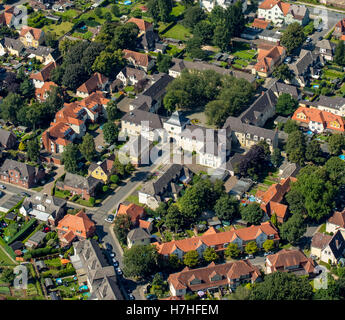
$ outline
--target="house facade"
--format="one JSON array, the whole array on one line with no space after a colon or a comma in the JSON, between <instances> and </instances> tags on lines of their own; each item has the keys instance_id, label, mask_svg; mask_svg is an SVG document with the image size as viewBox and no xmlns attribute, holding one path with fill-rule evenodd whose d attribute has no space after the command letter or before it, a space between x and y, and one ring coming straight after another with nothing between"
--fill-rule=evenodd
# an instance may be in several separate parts
<instances>
[{"instance_id":1,"label":"house facade","mask_svg":"<svg viewBox=\"0 0 345 320\"><path fill-rule=\"evenodd\" d=\"M206 11L211 12L212 10L215 6L219 6L225 9L234 4L237 2L241 2L242 6L242 12L244 13L247 9L247 0L199 0L201 8L205 9Z\"/></svg>"},{"instance_id":2,"label":"house facade","mask_svg":"<svg viewBox=\"0 0 345 320\"><path fill-rule=\"evenodd\" d=\"M34 28L26 26L23 26L20 32L19 39L23 44L26 47L30 47L37 48L44 42L45 36L44 32L42 29Z\"/></svg>"},{"instance_id":3,"label":"house facade","mask_svg":"<svg viewBox=\"0 0 345 320\"><path fill-rule=\"evenodd\" d=\"M335 234L339 229L341 231L344 237L345 237L345 208L342 212L338 211L337 211L327 220L326 225L326 232Z\"/></svg>"},{"instance_id":4,"label":"house facade","mask_svg":"<svg viewBox=\"0 0 345 320\"><path fill-rule=\"evenodd\" d=\"M136 68L141 69L147 72L154 66L154 61L149 55L137 52L130 50L124 49L123 51L124 55L124 59L128 61L128 63Z\"/></svg>"},{"instance_id":5,"label":"house facade","mask_svg":"<svg viewBox=\"0 0 345 320\"><path fill-rule=\"evenodd\" d=\"M14 160L6 159L0 169L0 180L9 183L17 185L26 188L30 188L36 186L39 182L39 181L43 179L45 175L45 170L41 168L34 167L21 162L16 161Z\"/></svg>"},{"instance_id":6,"label":"house facade","mask_svg":"<svg viewBox=\"0 0 345 320\"><path fill-rule=\"evenodd\" d=\"M216 292L221 288L234 290L240 285L248 283L255 283L261 281L261 274L258 268L252 265L249 260L243 260L217 265L213 262L206 267L194 269L184 268L181 272L170 274L168 278L169 289L172 296L183 296L189 292L195 293L199 291Z\"/></svg>"}]
</instances>

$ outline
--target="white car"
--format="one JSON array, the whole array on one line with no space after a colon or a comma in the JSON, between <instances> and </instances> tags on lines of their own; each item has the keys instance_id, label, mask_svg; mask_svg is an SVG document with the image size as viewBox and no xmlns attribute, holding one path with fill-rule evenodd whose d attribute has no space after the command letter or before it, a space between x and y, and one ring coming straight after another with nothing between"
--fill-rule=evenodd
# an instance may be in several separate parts
<instances>
[{"instance_id":1,"label":"white car","mask_svg":"<svg viewBox=\"0 0 345 320\"><path fill-rule=\"evenodd\" d=\"M1 184L0 185L0 189L6 189L6 186Z\"/></svg>"},{"instance_id":2,"label":"white car","mask_svg":"<svg viewBox=\"0 0 345 320\"><path fill-rule=\"evenodd\" d=\"M309 37L307 37L306 42L309 43L313 40Z\"/></svg>"},{"instance_id":3,"label":"white car","mask_svg":"<svg viewBox=\"0 0 345 320\"><path fill-rule=\"evenodd\" d=\"M118 267L116 268L116 272L118 275L122 275L123 274L122 270Z\"/></svg>"},{"instance_id":4,"label":"white car","mask_svg":"<svg viewBox=\"0 0 345 320\"><path fill-rule=\"evenodd\" d=\"M115 253L111 252L110 255L111 258L114 258L115 257Z\"/></svg>"}]
</instances>

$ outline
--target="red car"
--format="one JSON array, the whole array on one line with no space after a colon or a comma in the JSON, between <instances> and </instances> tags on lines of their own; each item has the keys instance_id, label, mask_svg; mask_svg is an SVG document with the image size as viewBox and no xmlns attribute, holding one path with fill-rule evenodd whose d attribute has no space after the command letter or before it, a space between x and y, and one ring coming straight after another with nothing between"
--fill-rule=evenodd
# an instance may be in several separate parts
<instances>
[{"instance_id":1,"label":"red car","mask_svg":"<svg viewBox=\"0 0 345 320\"><path fill-rule=\"evenodd\" d=\"M50 231L51 229L49 227L45 227L43 231L44 232L46 233Z\"/></svg>"}]
</instances>

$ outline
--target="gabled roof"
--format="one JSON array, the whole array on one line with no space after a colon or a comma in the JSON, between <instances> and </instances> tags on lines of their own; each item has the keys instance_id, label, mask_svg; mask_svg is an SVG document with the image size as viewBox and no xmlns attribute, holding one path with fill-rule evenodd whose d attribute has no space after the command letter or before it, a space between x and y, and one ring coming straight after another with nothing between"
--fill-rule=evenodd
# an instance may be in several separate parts
<instances>
[{"instance_id":1,"label":"gabled roof","mask_svg":"<svg viewBox=\"0 0 345 320\"><path fill-rule=\"evenodd\" d=\"M177 110L174 112L173 112L169 119L166 121L164 122L175 126L183 127L187 122L188 124L189 120L189 119L185 117L184 117L183 113Z\"/></svg>"},{"instance_id":2,"label":"gabled roof","mask_svg":"<svg viewBox=\"0 0 345 320\"><path fill-rule=\"evenodd\" d=\"M159 244L154 243L157 247L159 253L163 255L171 254L173 245L174 246L185 253L196 249L199 245L200 240L207 246L220 246L219 251L224 249L223 245L226 243L230 243L234 237L238 237L244 241L253 241L257 238L258 234L262 232L268 235L273 235L275 240L279 240L278 232L272 225L269 221L268 221L258 226L253 225L249 227L236 230L231 230L223 232L219 232L210 234L205 234L201 236L172 241Z\"/></svg>"},{"instance_id":3,"label":"gabled roof","mask_svg":"<svg viewBox=\"0 0 345 320\"><path fill-rule=\"evenodd\" d=\"M122 52L124 53L124 57L126 60L131 59L133 59L137 65L144 67L147 67L151 59L152 58L148 55L143 53L136 52L131 50L124 49Z\"/></svg>"},{"instance_id":4,"label":"gabled roof","mask_svg":"<svg viewBox=\"0 0 345 320\"><path fill-rule=\"evenodd\" d=\"M299 107L295 112L292 117L292 119L301 122L308 123L311 121L324 124L324 128L344 132L345 130L345 122L343 118L342 117L329 112L323 111L313 108ZM306 119L302 119L297 117L301 113L305 115ZM339 127L332 125L337 123Z\"/></svg>"},{"instance_id":5,"label":"gabled roof","mask_svg":"<svg viewBox=\"0 0 345 320\"><path fill-rule=\"evenodd\" d=\"M42 34L43 34L43 30L41 29L31 27L27 26L23 26L20 32L20 37L24 37L28 32L32 35L35 40L39 40Z\"/></svg>"},{"instance_id":6,"label":"gabled roof","mask_svg":"<svg viewBox=\"0 0 345 320\"><path fill-rule=\"evenodd\" d=\"M9 170L14 170L19 172L20 178L21 179L28 179L29 177L33 177L35 176L39 169L30 165L17 161L9 159L6 159L2 166L1 165L0 172L3 174L8 175Z\"/></svg>"},{"instance_id":7,"label":"gabled roof","mask_svg":"<svg viewBox=\"0 0 345 320\"><path fill-rule=\"evenodd\" d=\"M310 67L314 62L316 58L316 56L312 54L312 52L308 50L302 49L300 52L298 59L294 63L290 64L290 67L295 74L296 76L301 75L305 72L306 72L308 67Z\"/></svg>"},{"instance_id":8,"label":"gabled roof","mask_svg":"<svg viewBox=\"0 0 345 320\"><path fill-rule=\"evenodd\" d=\"M251 27L261 29L266 29L270 23L271 22L263 19L255 18L251 26Z\"/></svg>"},{"instance_id":9,"label":"gabled roof","mask_svg":"<svg viewBox=\"0 0 345 320\"><path fill-rule=\"evenodd\" d=\"M83 233L89 233L91 229L95 228L95 223L90 220L90 219L83 210L81 210L75 215L68 214L59 221L58 226L57 228L63 230L63 227L68 227L69 229L81 231Z\"/></svg>"},{"instance_id":10,"label":"gabled roof","mask_svg":"<svg viewBox=\"0 0 345 320\"><path fill-rule=\"evenodd\" d=\"M332 252L334 256L337 260L343 257L343 255L345 248L345 242L343 237L341 231L337 231L333 236L328 245Z\"/></svg>"},{"instance_id":11,"label":"gabled roof","mask_svg":"<svg viewBox=\"0 0 345 320\"><path fill-rule=\"evenodd\" d=\"M268 254L267 259L272 264L272 268L275 272L279 269L284 269L289 267L298 266L304 269L308 273L314 272L315 263L311 258L307 258L302 251L298 250L291 250L283 249L275 254L269 255Z\"/></svg>"},{"instance_id":12,"label":"gabled roof","mask_svg":"<svg viewBox=\"0 0 345 320\"><path fill-rule=\"evenodd\" d=\"M338 226L341 228L345 228L345 207L344 210L341 212L337 211L329 218L327 222Z\"/></svg>"},{"instance_id":13,"label":"gabled roof","mask_svg":"<svg viewBox=\"0 0 345 320\"><path fill-rule=\"evenodd\" d=\"M98 72L96 72L85 82L77 89L77 91L90 94L92 92L98 89L103 86L107 81L108 83L108 78Z\"/></svg>"},{"instance_id":14,"label":"gabled roof","mask_svg":"<svg viewBox=\"0 0 345 320\"><path fill-rule=\"evenodd\" d=\"M52 61L44 67L41 71L30 75L30 79L33 79L38 80L44 82L50 79L50 75L52 70L56 68L57 65L56 64L54 61Z\"/></svg>"},{"instance_id":15,"label":"gabled roof","mask_svg":"<svg viewBox=\"0 0 345 320\"><path fill-rule=\"evenodd\" d=\"M96 179L95 178L91 176L85 177L67 172L64 180L61 184L59 180L57 184L62 186L65 185L75 188L80 189L84 189L88 191L89 191L97 186L100 182L100 180Z\"/></svg>"},{"instance_id":16,"label":"gabled roof","mask_svg":"<svg viewBox=\"0 0 345 320\"><path fill-rule=\"evenodd\" d=\"M136 223L139 217L143 217L145 215L145 211L144 208L133 203L131 203L128 205L122 204L122 202L119 206L117 214L121 215L122 214L128 215L130 218L132 223Z\"/></svg>"},{"instance_id":17,"label":"gabled roof","mask_svg":"<svg viewBox=\"0 0 345 320\"><path fill-rule=\"evenodd\" d=\"M259 5L259 9L269 10L273 8L275 5L279 5L278 6L283 13L285 17L287 13L288 13L290 8L290 4L282 2L283 1L277 0L265 0Z\"/></svg>"},{"instance_id":18,"label":"gabled roof","mask_svg":"<svg viewBox=\"0 0 345 320\"><path fill-rule=\"evenodd\" d=\"M127 122L134 123L137 125L143 125L142 121L143 122L148 122L149 127L151 130L156 129L163 128L162 121L159 115L149 112L137 109L134 110L130 112L129 112L122 117L121 120Z\"/></svg>"},{"instance_id":19,"label":"gabled roof","mask_svg":"<svg viewBox=\"0 0 345 320\"><path fill-rule=\"evenodd\" d=\"M133 23L137 25L140 31L142 31L146 32L148 29L153 27L154 26L150 23L142 19L132 17L126 22L129 23Z\"/></svg>"},{"instance_id":20,"label":"gabled roof","mask_svg":"<svg viewBox=\"0 0 345 320\"><path fill-rule=\"evenodd\" d=\"M132 242L140 240L149 239L151 238L151 236L148 231L145 230L147 229L139 228L135 228L130 231L127 236L130 241Z\"/></svg>"},{"instance_id":21,"label":"gabled roof","mask_svg":"<svg viewBox=\"0 0 345 320\"><path fill-rule=\"evenodd\" d=\"M316 232L312 238L311 247L322 249L324 249L329 243L333 236L318 232L317 233Z\"/></svg>"}]
</instances>

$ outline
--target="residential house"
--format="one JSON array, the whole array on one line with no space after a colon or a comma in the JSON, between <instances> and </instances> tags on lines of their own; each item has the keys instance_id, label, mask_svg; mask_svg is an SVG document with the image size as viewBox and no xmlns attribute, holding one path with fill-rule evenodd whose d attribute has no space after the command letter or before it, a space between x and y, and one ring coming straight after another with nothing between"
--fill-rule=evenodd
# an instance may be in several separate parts
<instances>
[{"instance_id":1,"label":"residential house","mask_svg":"<svg viewBox=\"0 0 345 320\"><path fill-rule=\"evenodd\" d=\"M342 212L338 211L337 211L327 220L326 225L326 232L335 234L339 229L342 233L344 238L345 236L345 207Z\"/></svg>"},{"instance_id":2,"label":"residential house","mask_svg":"<svg viewBox=\"0 0 345 320\"><path fill-rule=\"evenodd\" d=\"M146 139L150 141L155 140L156 136L153 131L154 130L163 128L163 124L161 119L159 115L149 112L138 109L134 109L126 114L121 118L121 133L127 136L128 135L140 136L141 135Z\"/></svg>"},{"instance_id":3,"label":"residential house","mask_svg":"<svg viewBox=\"0 0 345 320\"><path fill-rule=\"evenodd\" d=\"M144 217L145 217L146 214L144 208L133 203L128 204L120 203L117 210L116 215L116 216L121 215L127 215L130 219L132 226L137 227L139 226L139 220Z\"/></svg>"},{"instance_id":4,"label":"residential house","mask_svg":"<svg viewBox=\"0 0 345 320\"><path fill-rule=\"evenodd\" d=\"M134 245L149 245L151 241L151 234L145 229L138 227L140 228L131 229L127 235L127 244L128 248L130 248Z\"/></svg>"},{"instance_id":5,"label":"residential house","mask_svg":"<svg viewBox=\"0 0 345 320\"><path fill-rule=\"evenodd\" d=\"M279 251L275 254L269 255L266 258L266 273L268 274L279 271L293 273L297 275L306 275L310 276L314 275L316 271L314 262L311 258L307 258L303 252L299 250L290 250L284 249Z\"/></svg>"},{"instance_id":6,"label":"residential house","mask_svg":"<svg viewBox=\"0 0 345 320\"><path fill-rule=\"evenodd\" d=\"M227 128L231 130L233 143L239 144L243 147L249 148L253 145L258 143L260 141L266 141L269 146L271 151L278 146L278 132L276 131L263 128L244 123L241 122L239 118L236 118L231 116L227 118L223 128Z\"/></svg>"},{"instance_id":7,"label":"residential house","mask_svg":"<svg viewBox=\"0 0 345 320\"><path fill-rule=\"evenodd\" d=\"M139 29L139 32L141 32L145 33L149 31L153 31L153 25L150 23L142 19L132 17L126 22L128 23L132 23L136 24Z\"/></svg>"},{"instance_id":8,"label":"residential house","mask_svg":"<svg viewBox=\"0 0 345 320\"><path fill-rule=\"evenodd\" d=\"M260 201L260 206L263 211L270 217L274 214L276 214L278 223L282 223L286 220L288 211L288 206L281 203L286 193L290 192L291 183L297 181L297 179L290 176L289 178L281 180L278 184L274 184L269 187L267 191L257 190L256 196Z\"/></svg>"},{"instance_id":9,"label":"residential house","mask_svg":"<svg viewBox=\"0 0 345 320\"><path fill-rule=\"evenodd\" d=\"M106 118L107 114L106 113L106 109L108 102L109 104L110 99L107 99L104 94L100 91L97 91L93 92L87 97L80 101L76 102L75 103L81 107L86 111L88 120L93 123L98 121L100 117Z\"/></svg>"},{"instance_id":10,"label":"residential house","mask_svg":"<svg viewBox=\"0 0 345 320\"><path fill-rule=\"evenodd\" d=\"M302 100L299 103L300 106L305 107L315 108L319 110L329 112L342 117L345 117L345 98L339 97L331 97L320 95L318 99L311 101Z\"/></svg>"},{"instance_id":11,"label":"residential house","mask_svg":"<svg viewBox=\"0 0 345 320\"><path fill-rule=\"evenodd\" d=\"M47 223L52 226L56 226L57 222L64 216L66 209L67 202L63 199L51 196L45 193L41 192L26 198L25 199L19 211L23 216L27 216L34 217L38 220Z\"/></svg>"},{"instance_id":12,"label":"residential house","mask_svg":"<svg viewBox=\"0 0 345 320\"><path fill-rule=\"evenodd\" d=\"M178 195L183 188L182 183L186 184L190 181L192 174L188 168L179 164L170 164L161 169L163 173L155 179L147 182L143 185L142 189L138 192L139 199L139 203L145 204L152 209L156 209L159 205L159 203L169 198L176 200Z\"/></svg>"},{"instance_id":13,"label":"residential house","mask_svg":"<svg viewBox=\"0 0 345 320\"><path fill-rule=\"evenodd\" d=\"M4 38L0 40L0 56L3 56L7 54L8 53L11 55L17 56L18 57L22 55L24 51L25 47L24 46L18 39L14 39L6 37L4 37Z\"/></svg>"},{"instance_id":14,"label":"residential house","mask_svg":"<svg viewBox=\"0 0 345 320\"><path fill-rule=\"evenodd\" d=\"M57 86L54 82L50 81L46 82L45 82L41 88L37 88L35 89L35 93L36 99L40 101L41 102L43 102L48 98L51 91L53 87L57 87Z\"/></svg>"},{"instance_id":15,"label":"residential house","mask_svg":"<svg viewBox=\"0 0 345 320\"><path fill-rule=\"evenodd\" d=\"M335 44L330 41L326 39L322 39L322 40L317 42L315 46L315 47L317 51L325 60L329 61L333 61L335 46Z\"/></svg>"},{"instance_id":16,"label":"residential house","mask_svg":"<svg viewBox=\"0 0 345 320\"><path fill-rule=\"evenodd\" d=\"M7 130L1 129L0 130L0 147L6 149L10 149L14 148L17 144L17 139L16 135L12 132Z\"/></svg>"},{"instance_id":17,"label":"residential house","mask_svg":"<svg viewBox=\"0 0 345 320\"><path fill-rule=\"evenodd\" d=\"M75 174L69 173L67 172L63 181L57 181L56 187L63 190L69 190L73 194L80 195L83 199L88 200L92 197L94 197L96 189L101 182L97 179L91 176L85 177Z\"/></svg>"},{"instance_id":18,"label":"residential house","mask_svg":"<svg viewBox=\"0 0 345 320\"><path fill-rule=\"evenodd\" d=\"M223 8L224 9L226 9L239 1L242 3L242 12L244 13L247 9L247 1L245 0L199 0L201 8L205 9L206 11L211 12L212 10L215 6L219 6Z\"/></svg>"},{"instance_id":19,"label":"residential house","mask_svg":"<svg viewBox=\"0 0 345 320\"><path fill-rule=\"evenodd\" d=\"M326 263L337 264L340 259L344 258L345 247L345 243L344 238L341 230L337 230L333 236L327 235L321 235L317 232L313 237L311 247L311 252L322 261Z\"/></svg>"},{"instance_id":20,"label":"residential house","mask_svg":"<svg viewBox=\"0 0 345 320\"><path fill-rule=\"evenodd\" d=\"M135 109L139 109L151 112L156 113L161 106L168 84L173 81L173 77L163 73L159 73L154 79L152 84L143 92L130 102L129 107L130 111Z\"/></svg>"},{"instance_id":21,"label":"residential house","mask_svg":"<svg viewBox=\"0 0 345 320\"><path fill-rule=\"evenodd\" d=\"M258 18L262 18L266 20L272 21L275 25L280 26L284 24L288 25L289 24L296 22L302 25L306 25L309 20L309 10L304 6L286 3L279 0L265 0L259 5L258 10Z\"/></svg>"},{"instance_id":22,"label":"residential house","mask_svg":"<svg viewBox=\"0 0 345 320\"><path fill-rule=\"evenodd\" d=\"M55 69L57 66L56 62L53 61L48 64L40 71L36 73L30 74L30 77L29 77L33 82L34 85L36 89L38 88L42 88L45 83L49 80L50 80L51 71Z\"/></svg>"},{"instance_id":23,"label":"residential house","mask_svg":"<svg viewBox=\"0 0 345 320\"><path fill-rule=\"evenodd\" d=\"M306 86L307 85L313 69L313 67L318 61L319 56L314 54L311 51L303 49L300 52L299 56L295 62L290 64L289 65L290 69L294 74L295 76L291 82L302 87Z\"/></svg>"},{"instance_id":24,"label":"residential house","mask_svg":"<svg viewBox=\"0 0 345 320\"><path fill-rule=\"evenodd\" d=\"M95 232L96 228L95 224L86 214L83 210L74 215L68 214L59 221L57 227L57 231L60 242L62 246L66 246L71 244L75 239L84 240L92 236Z\"/></svg>"},{"instance_id":25,"label":"residential house","mask_svg":"<svg viewBox=\"0 0 345 320\"><path fill-rule=\"evenodd\" d=\"M141 49L145 49L143 50L147 53L150 51L155 51L155 49L159 49L163 47L160 45L159 44L157 48L155 44L159 41L159 37L157 33L151 30L150 31L140 34L138 41L138 48Z\"/></svg>"},{"instance_id":26,"label":"residential house","mask_svg":"<svg viewBox=\"0 0 345 320\"><path fill-rule=\"evenodd\" d=\"M0 24L1 26L14 27L18 26L22 21L22 19L26 13L20 10L20 7L18 6L5 5L4 7L4 11L0 14Z\"/></svg>"},{"instance_id":27,"label":"residential house","mask_svg":"<svg viewBox=\"0 0 345 320\"><path fill-rule=\"evenodd\" d=\"M25 242L25 246L31 249L34 249L40 246L45 238L47 234L41 231L38 231L33 235Z\"/></svg>"},{"instance_id":28,"label":"residential house","mask_svg":"<svg viewBox=\"0 0 345 320\"><path fill-rule=\"evenodd\" d=\"M345 19L340 20L337 24L336 24L333 32L333 36L337 38L338 39L340 39L345 33Z\"/></svg>"},{"instance_id":29,"label":"residential house","mask_svg":"<svg viewBox=\"0 0 345 320\"><path fill-rule=\"evenodd\" d=\"M329 112L323 111L318 110L313 108L299 107L292 116L292 120L296 121L302 126L309 128L311 131L319 133L326 131L339 132L345 132L345 123L342 117Z\"/></svg>"},{"instance_id":30,"label":"residential house","mask_svg":"<svg viewBox=\"0 0 345 320\"><path fill-rule=\"evenodd\" d=\"M77 136L76 132L68 125L62 122L56 123L51 123L51 125L42 135L41 142L42 140L43 148L48 151L52 153L52 161L57 164L61 164L61 157L57 157L57 154L61 154L66 146L74 141Z\"/></svg>"},{"instance_id":31,"label":"residential house","mask_svg":"<svg viewBox=\"0 0 345 320\"><path fill-rule=\"evenodd\" d=\"M146 78L146 72L145 72L142 70L137 69L128 67L124 67L118 74L116 77L118 79L122 82L124 87L128 86L132 86L136 84L140 81Z\"/></svg>"},{"instance_id":32,"label":"residential house","mask_svg":"<svg viewBox=\"0 0 345 320\"><path fill-rule=\"evenodd\" d=\"M140 228L144 229L150 233L151 233L151 232L153 228L153 221L154 219L152 218L150 218L146 220L140 219L139 220L139 228Z\"/></svg>"},{"instance_id":33,"label":"residential house","mask_svg":"<svg viewBox=\"0 0 345 320\"><path fill-rule=\"evenodd\" d=\"M23 26L20 31L19 39L23 44L26 47L30 47L37 48L43 43L45 39L45 35L43 30L41 29L31 27L27 26Z\"/></svg>"},{"instance_id":34,"label":"residential house","mask_svg":"<svg viewBox=\"0 0 345 320\"><path fill-rule=\"evenodd\" d=\"M17 185L26 188L30 188L35 186L44 178L45 174L45 170L40 167L34 167L25 163L19 162L14 160L6 159L2 165L0 169L0 180L9 183Z\"/></svg>"},{"instance_id":35,"label":"residential house","mask_svg":"<svg viewBox=\"0 0 345 320\"><path fill-rule=\"evenodd\" d=\"M268 77L273 71L275 67L281 63L284 59L286 55L286 49L279 45L271 46L263 45L258 46L258 53L257 62L252 69L252 73L264 77Z\"/></svg>"},{"instance_id":36,"label":"residential house","mask_svg":"<svg viewBox=\"0 0 345 320\"><path fill-rule=\"evenodd\" d=\"M280 39L282 35L283 34L279 31L275 29L264 29L266 30L262 30L259 34L258 32L257 37L261 40L262 40L274 43L274 44L279 45L280 43Z\"/></svg>"},{"instance_id":37,"label":"residential house","mask_svg":"<svg viewBox=\"0 0 345 320\"><path fill-rule=\"evenodd\" d=\"M84 98L88 97L91 93L96 91L99 90L104 90L106 85L109 83L109 79L103 75L98 72L95 72L89 79L76 89L76 96L83 98Z\"/></svg>"},{"instance_id":38,"label":"residential house","mask_svg":"<svg viewBox=\"0 0 345 320\"><path fill-rule=\"evenodd\" d=\"M169 242L165 242L160 244L156 243L152 244L157 246L158 253L166 257L174 253L179 259L182 259L184 254L195 249L201 257L205 249L209 247L214 248L218 252L223 252L231 242L237 244L240 250L244 251L245 247L248 242L255 241L257 244L258 248L262 248L263 243L268 239L274 240L275 245L277 245L280 239L276 228L268 221L256 226L253 225L246 228L227 230L229 231L219 232L211 226L203 235L179 240L173 240Z\"/></svg>"},{"instance_id":39,"label":"residential house","mask_svg":"<svg viewBox=\"0 0 345 320\"><path fill-rule=\"evenodd\" d=\"M114 166L114 160L115 156L113 155L108 158L104 160L101 162L95 163L91 163L88 169L88 171L89 175L97 179L102 181L104 184L108 183L110 177L114 171L113 164Z\"/></svg>"},{"instance_id":40,"label":"residential house","mask_svg":"<svg viewBox=\"0 0 345 320\"><path fill-rule=\"evenodd\" d=\"M73 243L74 254L71 258L72 263L82 284L87 285L90 290L91 295L89 299L92 300L124 300L118 284L115 272L114 267L108 264L99 246L98 242L92 239L93 240L84 240Z\"/></svg>"},{"instance_id":41,"label":"residential house","mask_svg":"<svg viewBox=\"0 0 345 320\"><path fill-rule=\"evenodd\" d=\"M34 47L29 47L24 50L28 54L30 58L35 58L43 64L46 65L50 63L51 62L56 62L59 56L59 52L58 49L54 49L46 46L40 46L36 48Z\"/></svg>"},{"instance_id":42,"label":"residential house","mask_svg":"<svg viewBox=\"0 0 345 320\"><path fill-rule=\"evenodd\" d=\"M154 61L149 55L129 50L125 49L123 51L124 55L124 59L128 61L129 64L134 66L135 67L143 70L147 73L154 65Z\"/></svg>"},{"instance_id":43,"label":"residential house","mask_svg":"<svg viewBox=\"0 0 345 320\"><path fill-rule=\"evenodd\" d=\"M249 260L241 260L217 265L213 262L205 267L194 269L190 269L186 267L181 271L176 273L170 274L168 278L169 287L170 291L173 296L182 296L189 292L196 293L200 291L206 291L210 293L217 292L222 288L226 290L229 289L234 290L240 285L248 283L255 283L261 281L261 273L257 266L253 266Z\"/></svg>"},{"instance_id":44,"label":"residential house","mask_svg":"<svg viewBox=\"0 0 345 320\"><path fill-rule=\"evenodd\" d=\"M289 94L295 99L299 101L302 95L299 92L296 86L290 85L283 82L278 81L274 81L271 85L269 89L273 91L277 97L284 93Z\"/></svg>"}]
</instances>

